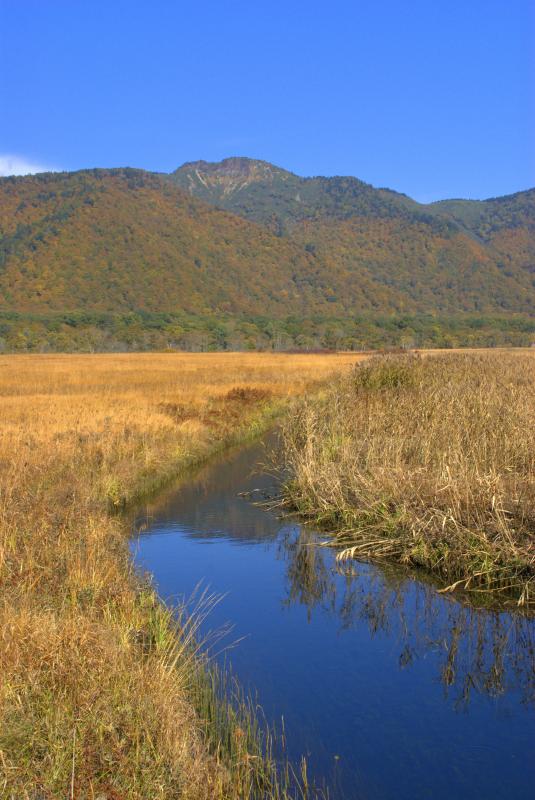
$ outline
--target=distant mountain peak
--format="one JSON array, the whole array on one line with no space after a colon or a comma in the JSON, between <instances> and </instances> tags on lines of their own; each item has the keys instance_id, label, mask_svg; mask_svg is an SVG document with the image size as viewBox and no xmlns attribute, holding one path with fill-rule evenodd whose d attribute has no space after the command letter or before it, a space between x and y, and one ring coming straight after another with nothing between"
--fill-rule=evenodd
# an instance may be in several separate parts
<instances>
[{"instance_id":1,"label":"distant mountain peak","mask_svg":"<svg viewBox=\"0 0 535 800\"><path fill-rule=\"evenodd\" d=\"M211 162L202 160L187 162L177 169L176 172L185 171L192 169L199 169L206 172L234 173L249 174L253 173L278 174L282 173L291 174L288 170L278 167L266 161L243 156L231 156L216 162Z\"/></svg>"},{"instance_id":2,"label":"distant mountain peak","mask_svg":"<svg viewBox=\"0 0 535 800\"><path fill-rule=\"evenodd\" d=\"M187 162L171 174L182 186L193 194L206 192L215 193L221 197L227 197L255 183L271 183L276 180L282 180L295 177L292 173L277 167L265 161L236 156L226 158L218 162L210 162L203 160Z\"/></svg>"}]
</instances>

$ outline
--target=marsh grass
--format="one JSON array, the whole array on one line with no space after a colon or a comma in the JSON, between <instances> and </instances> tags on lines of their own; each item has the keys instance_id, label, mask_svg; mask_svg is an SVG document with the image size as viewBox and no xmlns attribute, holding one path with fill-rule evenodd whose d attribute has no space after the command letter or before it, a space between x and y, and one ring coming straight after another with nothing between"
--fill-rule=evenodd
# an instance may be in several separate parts
<instances>
[{"instance_id":1,"label":"marsh grass","mask_svg":"<svg viewBox=\"0 0 535 800\"><path fill-rule=\"evenodd\" d=\"M19 800L55 800L59 798L114 800L157 798L195 800L289 796L288 784L275 783L268 748L263 762L257 749L247 763L261 766L244 770L218 741L219 728L206 712L209 703L198 704L200 665L195 637L203 606L188 624L184 615L177 620L133 570L128 549L128 526L121 515L110 515L110 509L120 509L228 445L258 434L291 399L356 360L351 357L214 354L135 354L82 356L6 356L0 360L0 797ZM272 776L258 789L261 770Z\"/></svg>"},{"instance_id":2,"label":"marsh grass","mask_svg":"<svg viewBox=\"0 0 535 800\"><path fill-rule=\"evenodd\" d=\"M201 661L195 676L193 702L204 724L205 739L232 776L233 789L239 798L268 798L272 800L328 800L329 795L328 788L318 785L309 779L306 760L303 756L299 764L294 764L286 757L286 743L283 719L279 725L270 725L265 718L261 707L253 696L244 692L243 688L227 666L221 668Z\"/></svg>"},{"instance_id":3,"label":"marsh grass","mask_svg":"<svg viewBox=\"0 0 535 800\"><path fill-rule=\"evenodd\" d=\"M288 505L334 532L333 543L342 548L337 558L389 559L427 569L440 577L445 592L460 588L482 594L488 601L513 599L525 608L535 603L535 358L530 352L445 354L425 358L413 355L392 355L373 358L337 381L327 393L304 401L285 429L286 464L292 474L285 491Z\"/></svg>"}]
</instances>

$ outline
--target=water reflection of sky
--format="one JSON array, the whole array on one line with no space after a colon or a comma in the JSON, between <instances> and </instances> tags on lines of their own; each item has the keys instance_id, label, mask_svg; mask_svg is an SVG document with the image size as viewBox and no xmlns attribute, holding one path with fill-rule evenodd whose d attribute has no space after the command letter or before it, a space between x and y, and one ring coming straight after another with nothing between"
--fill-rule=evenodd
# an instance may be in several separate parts
<instances>
[{"instance_id":1,"label":"water reflection of sky","mask_svg":"<svg viewBox=\"0 0 535 800\"><path fill-rule=\"evenodd\" d=\"M169 600L191 594L200 581L226 598L211 613L210 628L233 623L232 639L245 638L225 655L242 682L256 691L269 720L284 720L291 757L307 754L312 770L337 785L336 797L376 799L422 798L532 798L535 781L533 694L534 624L519 616L476 610L397 569L357 563L338 569L331 550L314 546L318 535L257 506L238 493L255 491L254 498L273 493L274 481L267 475L250 475L263 453L254 446L207 469L179 490L170 493L138 517L137 526L148 531L133 543L138 565L152 573L161 596Z\"/></svg>"}]
</instances>

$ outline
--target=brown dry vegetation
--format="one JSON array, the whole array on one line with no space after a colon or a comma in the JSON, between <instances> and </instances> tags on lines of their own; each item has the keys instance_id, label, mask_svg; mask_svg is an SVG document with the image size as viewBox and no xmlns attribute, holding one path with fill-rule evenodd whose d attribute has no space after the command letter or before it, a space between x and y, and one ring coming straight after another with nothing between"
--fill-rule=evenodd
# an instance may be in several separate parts
<instances>
[{"instance_id":1,"label":"brown dry vegetation","mask_svg":"<svg viewBox=\"0 0 535 800\"><path fill-rule=\"evenodd\" d=\"M0 359L0 732L0 796L8 798L108 798L191 798L250 797L253 768L245 748L233 748L230 762L208 746L202 722L191 701L195 625L175 628L173 618L134 574L128 555L126 523L109 508L121 507L225 446L260 432L289 399L356 360L355 356L236 354L147 354L82 356L8 356Z\"/></svg>"},{"instance_id":2,"label":"brown dry vegetation","mask_svg":"<svg viewBox=\"0 0 535 800\"><path fill-rule=\"evenodd\" d=\"M338 381L327 394L306 400L297 415L293 415L286 429L286 457L294 478L286 485L289 505L336 532L334 544L345 547L338 558L387 558L424 567L439 576L450 591L459 586L498 599L515 598L520 606L535 603L535 354L528 351L446 353L428 358L407 355L375 357Z\"/></svg>"}]
</instances>

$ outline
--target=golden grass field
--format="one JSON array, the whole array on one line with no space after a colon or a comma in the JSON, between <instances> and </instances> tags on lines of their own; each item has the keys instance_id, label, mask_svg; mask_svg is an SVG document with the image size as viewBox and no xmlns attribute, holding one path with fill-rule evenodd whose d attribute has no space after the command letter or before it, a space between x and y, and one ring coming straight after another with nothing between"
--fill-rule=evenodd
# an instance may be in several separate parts
<instances>
[{"instance_id":1,"label":"golden grass field","mask_svg":"<svg viewBox=\"0 0 535 800\"><path fill-rule=\"evenodd\" d=\"M0 797L21 800L161 798L206 799L251 796L251 760L244 751L229 764L208 745L188 692L192 669L189 634L176 634L171 616L134 574L127 548L128 532L125 521L109 511L132 501L225 446L262 431L291 398L311 392L317 384L358 361L357 355L199 354L150 354L116 355L12 355L0 357L0 737Z\"/></svg>"}]
</instances>

